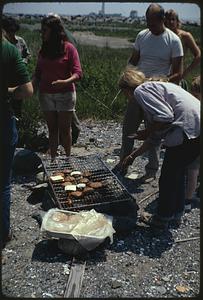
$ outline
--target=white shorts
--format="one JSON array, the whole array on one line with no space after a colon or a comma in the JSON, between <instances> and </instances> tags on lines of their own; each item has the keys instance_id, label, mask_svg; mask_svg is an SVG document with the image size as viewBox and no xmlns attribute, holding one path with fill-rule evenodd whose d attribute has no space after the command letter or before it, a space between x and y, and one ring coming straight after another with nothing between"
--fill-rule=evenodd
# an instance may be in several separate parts
<instances>
[{"instance_id":1,"label":"white shorts","mask_svg":"<svg viewBox=\"0 0 203 300\"><path fill-rule=\"evenodd\" d=\"M42 112L43 111L75 111L76 99L76 93L74 90L74 92L58 93L54 94L44 93L40 93L39 95L39 99Z\"/></svg>"}]
</instances>

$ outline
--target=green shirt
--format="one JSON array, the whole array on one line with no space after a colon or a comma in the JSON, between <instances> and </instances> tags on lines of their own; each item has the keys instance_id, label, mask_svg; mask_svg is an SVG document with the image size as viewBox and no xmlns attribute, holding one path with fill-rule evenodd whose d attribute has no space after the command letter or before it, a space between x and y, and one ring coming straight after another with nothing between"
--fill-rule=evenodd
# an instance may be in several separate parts
<instances>
[{"instance_id":1,"label":"green shirt","mask_svg":"<svg viewBox=\"0 0 203 300\"><path fill-rule=\"evenodd\" d=\"M13 87L27 83L30 81L30 77L26 66L22 59L20 54L16 47L6 40L2 40L1 57L1 90L2 92L1 97L1 101L6 101L8 97L8 87Z\"/></svg>"}]
</instances>

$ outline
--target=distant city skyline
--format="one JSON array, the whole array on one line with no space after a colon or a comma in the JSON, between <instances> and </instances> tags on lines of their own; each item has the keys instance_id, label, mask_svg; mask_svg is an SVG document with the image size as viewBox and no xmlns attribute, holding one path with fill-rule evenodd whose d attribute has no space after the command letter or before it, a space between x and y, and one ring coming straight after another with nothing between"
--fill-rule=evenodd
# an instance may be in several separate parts
<instances>
[{"instance_id":1,"label":"distant city skyline","mask_svg":"<svg viewBox=\"0 0 203 300\"><path fill-rule=\"evenodd\" d=\"M38 3L26 2L22 3L17 2L13 3L4 4L3 13L42 14L47 14L51 12L59 14L68 15L76 15L80 14L83 15L91 13L94 13L98 14L102 9L102 2L42 2ZM144 16L147 8L151 2L147 2L143 3L134 1L136 2L127 2L105 2L105 14L112 14L114 13L121 14L124 16L129 16L131 10L136 10L139 17ZM200 15L201 13L200 8L197 4L193 3L182 3L178 2L176 3L164 2L162 3L156 2L162 5L165 10L172 8L179 14L180 19L187 20L200 21Z\"/></svg>"}]
</instances>

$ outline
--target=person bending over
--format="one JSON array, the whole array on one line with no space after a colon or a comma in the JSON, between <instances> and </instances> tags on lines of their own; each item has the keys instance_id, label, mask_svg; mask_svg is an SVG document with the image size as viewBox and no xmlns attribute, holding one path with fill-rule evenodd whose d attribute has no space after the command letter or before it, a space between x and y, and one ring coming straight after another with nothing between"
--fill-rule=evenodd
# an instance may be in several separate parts
<instances>
[{"instance_id":1,"label":"person bending over","mask_svg":"<svg viewBox=\"0 0 203 300\"><path fill-rule=\"evenodd\" d=\"M178 221L179 224L184 211L185 199L185 177L186 167L199 156L200 150L200 101L191 94L179 86L173 83L158 81L148 81L143 73L137 69L131 66L126 68L119 79L119 87L130 102L136 102L145 115L149 125L146 129L137 131L135 137L138 140L144 140L143 144L124 158L122 162L122 168L126 168L133 162L135 158L141 155L162 140L166 149L159 180L159 196L157 208L157 212L153 215L143 213L141 219L145 223L155 228L162 229L166 229L171 221Z\"/></svg>"}]
</instances>

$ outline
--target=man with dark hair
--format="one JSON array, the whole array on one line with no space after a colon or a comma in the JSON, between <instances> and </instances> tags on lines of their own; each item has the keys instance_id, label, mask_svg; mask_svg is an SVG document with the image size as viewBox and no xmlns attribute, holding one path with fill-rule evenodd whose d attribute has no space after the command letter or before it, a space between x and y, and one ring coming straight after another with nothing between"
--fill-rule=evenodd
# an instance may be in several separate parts
<instances>
[{"instance_id":1,"label":"man with dark hair","mask_svg":"<svg viewBox=\"0 0 203 300\"><path fill-rule=\"evenodd\" d=\"M146 77L166 77L168 81L179 84L182 74L183 49L179 37L170 30L164 26L164 10L160 5L153 3L146 9L146 18L147 28L138 33L134 45L133 51L128 63L135 66L144 73ZM128 102L123 124L122 140L122 144L119 164L116 166L115 171L120 170L123 158L130 154L133 148L134 140L129 136L135 134L139 127L142 120L142 114L139 107L132 101ZM149 163L145 166L146 174L141 178L144 181L155 177L159 167L158 151L159 147L149 150ZM124 176L128 169L122 172Z\"/></svg>"},{"instance_id":2,"label":"man with dark hair","mask_svg":"<svg viewBox=\"0 0 203 300\"><path fill-rule=\"evenodd\" d=\"M15 46L18 50L21 56L24 63L26 64L29 62L31 55L27 45L24 39L16 34L16 32L20 30L20 26L18 22L14 18L3 15L2 18L2 28L4 29L7 40ZM13 101L12 105L15 115L17 118L21 117L22 104L23 100L18 100L20 101Z\"/></svg>"},{"instance_id":3,"label":"man with dark hair","mask_svg":"<svg viewBox=\"0 0 203 300\"><path fill-rule=\"evenodd\" d=\"M5 247L6 243L11 239L12 235L10 227L10 216L11 194L11 175L12 165L16 144L17 144L18 136L16 125L16 120L11 109L9 100L11 95L16 103L20 99L32 97L33 89L29 74L27 70L26 66L23 62L21 57L15 46L8 42L3 32L1 43L1 70L4 71L1 82L1 96L0 100L1 106L0 115L0 127L1 149L1 172L0 176L1 180L1 192L0 194L2 209L1 227L0 225L1 232L0 236L1 238L2 246Z\"/></svg>"},{"instance_id":4,"label":"man with dark hair","mask_svg":"<svg viewBox=\"0 0 203 300\"><path fill-rule=\"evenodd\" d=\"M13 44L14 44L19 51L24 62L27 64L31 56L27 45L24 39L16 34L16 32L20 30L20 26L16 20L14 18L10 17L2 16L2 28L5 30L6 34L6 38Z\"/></svg>"}]
</instances>

